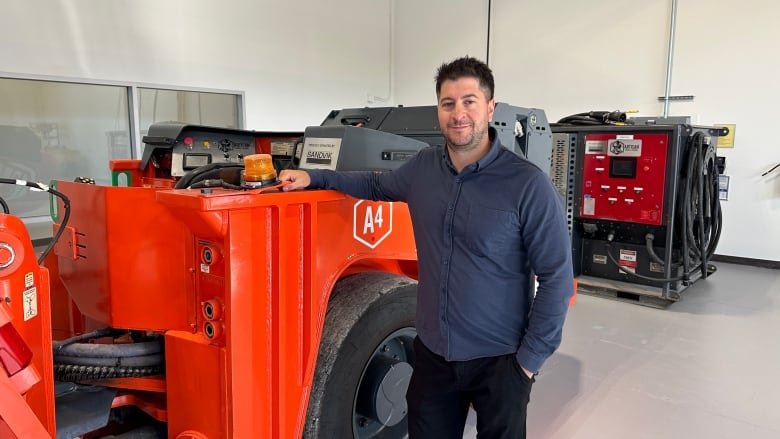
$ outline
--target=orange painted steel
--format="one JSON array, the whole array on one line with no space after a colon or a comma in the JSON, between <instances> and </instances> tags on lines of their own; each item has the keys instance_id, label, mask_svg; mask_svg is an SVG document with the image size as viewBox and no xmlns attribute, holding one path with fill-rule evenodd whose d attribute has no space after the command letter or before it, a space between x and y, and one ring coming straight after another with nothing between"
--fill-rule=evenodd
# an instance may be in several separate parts
<instances>
[{"instance_id":1,"label":"orange painted steel","mask_svg":"<svg viewBox=\"0 0 780 439\"><path fill-rule=\"evenodd\" d=\"M14 352L23 352L27 355L14 355L6 350L0 353L0 438L26 437L35 438L53 436L55 431L53 376L49 290L49 272L38 265L35 253L24 223L16 217L0 213L0 240L6 252L1 262L4 268L0 269L0 326L7 342L15 346ZM11 365L12 371L6 370Z\"/></svg>"},{"instance_id":2,"label":"orange painted steel","mask_svg":"<svg viewBox=\"0 0 780 439\"><path fill-rule=\"evenodd\" d=\"M416 277L416 254L408 211L404 203L382 203L384 215L392 214L392 229L374 249L355 238L353 219L358 201L335 191L280 192L276 189L241 191L214 190L207 195L197 190L165 190L154 184L149 187L108 187L58 181L58 189L71 199L72 210L69 238L55 246L60 280L80 311L90 318L112 327L153 330L165 333L166 413L170 437L196 433L209 438L235 437L278 438L301 437L328 298L335 282L345 275L368 270L382 270Z\"/></svg>"}]
</instances>

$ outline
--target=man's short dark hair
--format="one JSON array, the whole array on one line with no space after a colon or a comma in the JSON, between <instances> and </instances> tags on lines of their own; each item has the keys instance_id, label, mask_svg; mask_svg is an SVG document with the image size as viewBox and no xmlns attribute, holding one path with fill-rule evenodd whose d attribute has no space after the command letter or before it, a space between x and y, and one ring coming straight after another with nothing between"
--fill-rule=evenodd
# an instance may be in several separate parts
<instances>
[{"instance_id":1,"label":"man's short dark hair","mask_svg":"<svg viewBox=\"0 0 780 439\"><path fill-rule=\"evenodd\" d=\"M436 78L436 90L437 98L440 94L442 83L447 80L456 80L466 77L472 77L478 79L480 87L488 100L493 99L495 86L494 79L491 69L483 62L473 57L465 56L443 64L438 68Z\"/></svg>"}]
</instances>

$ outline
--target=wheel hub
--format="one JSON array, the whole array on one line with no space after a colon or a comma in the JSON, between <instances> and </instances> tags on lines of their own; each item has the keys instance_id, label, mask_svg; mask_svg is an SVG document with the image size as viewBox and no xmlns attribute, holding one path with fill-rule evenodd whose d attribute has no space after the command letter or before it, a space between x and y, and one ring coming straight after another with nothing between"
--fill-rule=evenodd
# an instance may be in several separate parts
<instances>
[{"instance_id":1,"label":"wheel hub","mask_svg":"<svg viewBox=\"0 0 780 439\"><path fill-rule=\"evenodd\" d=\"M407 404L405 396L411 377L413 369L407 362L397 362L388 368L380 382L376 393L374 403L376 410L377 420L386 426L394 426L406 416L407 410Z\"/></svg>"}]
</instances>

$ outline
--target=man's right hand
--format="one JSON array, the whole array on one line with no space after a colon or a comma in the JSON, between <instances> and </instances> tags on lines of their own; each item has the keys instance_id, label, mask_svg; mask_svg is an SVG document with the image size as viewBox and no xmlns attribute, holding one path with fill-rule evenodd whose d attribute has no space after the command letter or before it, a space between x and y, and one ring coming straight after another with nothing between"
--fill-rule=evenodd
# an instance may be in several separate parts
<instances>
[{"instance_id":1,"label":"man's right hand","mask_svg":"<svg viewBox=\"0 0 780 439\"><path fill-rule=\"evenodd\" d=\"M284 191L291 191L308 187L311 182L308 172L301 170L293 170L286 169L281 171L279 178L282 183L289 182L281 188Z\"/></svg>"}]
</instances>

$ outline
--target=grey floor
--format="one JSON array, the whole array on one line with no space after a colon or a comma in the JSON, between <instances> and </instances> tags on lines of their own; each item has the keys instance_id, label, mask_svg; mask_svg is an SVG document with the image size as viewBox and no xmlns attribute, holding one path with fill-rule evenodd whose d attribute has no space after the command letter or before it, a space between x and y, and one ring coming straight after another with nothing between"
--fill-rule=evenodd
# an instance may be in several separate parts
<instances>
[{"instance_id":1,"label":"grey floor","mask_svg":"<svg viewBox=\"0 0 780 439\"><path fill-rule=\"evenodd\" d=\"M567 319L562 346L545 364L532 392L529 409L528 434L531 439L721 438L758 439L780 438L780 271L715 262L719 270L708 279L699 281L682 293L682 299L663 310L580 294ZM471 412L463 438L476 438L476 417Z\"/></svg>"}]
</instances>

